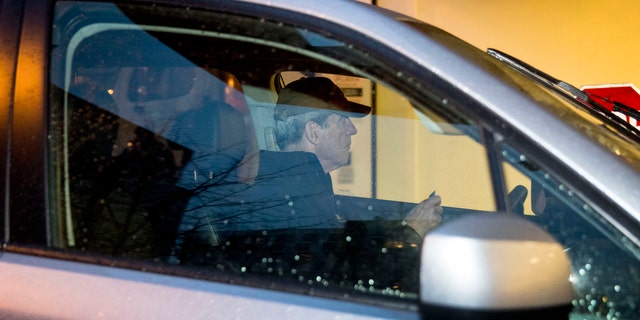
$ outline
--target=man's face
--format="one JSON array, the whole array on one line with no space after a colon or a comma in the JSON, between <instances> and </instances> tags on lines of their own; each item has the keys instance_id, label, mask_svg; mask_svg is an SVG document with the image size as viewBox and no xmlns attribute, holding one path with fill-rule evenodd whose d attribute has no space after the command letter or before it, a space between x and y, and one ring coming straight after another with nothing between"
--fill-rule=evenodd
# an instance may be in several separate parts
<instances>
[{"instance_id":1,"label":"man's face","mask_svg":"<svg viewBox=\"0 0 640 320\"><path fill-rule=\"evenodd\" d=\"M351 120L347 117L336 114L331 114L327 119L324 127L319 130L319 141L316 147L316 153L325 171L329 172L339 168L347 164L349 160L351 141L351 137L358 132Z\"/></svg>"}]
</instances>

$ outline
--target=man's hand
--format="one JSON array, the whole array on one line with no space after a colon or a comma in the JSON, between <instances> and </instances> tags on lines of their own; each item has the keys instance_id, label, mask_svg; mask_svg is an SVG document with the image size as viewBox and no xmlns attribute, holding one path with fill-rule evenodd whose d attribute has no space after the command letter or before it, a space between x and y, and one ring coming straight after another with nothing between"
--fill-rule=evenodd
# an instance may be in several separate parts
<instances>
[{"instance_id":1,"label":"man's hand","mask_svg":"<svg viewBox=\"0 0 640 320\"><path fill-rule=\"evenodd\" d=\"M441 214L443 210L441 206L441 198L437 194L426 199L419 203L409 212L405 218L406 223L422 237L424 237L428 231L437 226L441 223Z\"/></svg>"}]
</instances>

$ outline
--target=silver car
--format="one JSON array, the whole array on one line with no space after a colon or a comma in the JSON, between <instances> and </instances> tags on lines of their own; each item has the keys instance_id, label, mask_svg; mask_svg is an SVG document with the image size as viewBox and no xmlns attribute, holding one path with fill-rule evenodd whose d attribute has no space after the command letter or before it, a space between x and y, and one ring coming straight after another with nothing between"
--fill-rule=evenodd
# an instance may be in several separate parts
<instances>
[{"instance_id":1,"label":"silver car","mask_svg":"<svg viewBox=\"0 0 640 320\"><path fill-rule=\"evenodd\" d=\"M110 1L0 0L0 166L1 188L0 317L15 319L206 319L213 318L398 319L503 318L639 319L640 313L640 134L598 107L578 90L495 49L485 53L440 29L390 11L352 1L275 0L198 0ZM316 196L313 184L302 178L289 185L290 193L264 195L264 190L279 190L283 185L266 179L260 158L279 153L277 100L282 89L299 78L328 77L349 101L372 108L369 115L348 118L357 130L350 136L348 163L326 174L330 192L310 210L295 206ZM411 210L433 194L441 197L441 222L425 235L411 233ZM303 224L300 216L335 212L334 224ZM290 170L271 172L274 179L289 179ZM290 218L274 215L274 208L287 208Z\"/></svg>"}]
</instances>

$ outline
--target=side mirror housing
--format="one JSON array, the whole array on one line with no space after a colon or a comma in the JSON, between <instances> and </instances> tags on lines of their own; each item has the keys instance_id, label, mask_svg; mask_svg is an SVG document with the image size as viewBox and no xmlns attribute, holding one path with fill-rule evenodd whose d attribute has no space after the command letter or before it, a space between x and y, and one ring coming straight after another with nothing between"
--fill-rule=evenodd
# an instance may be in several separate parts
<instances>
[{"instance_id":1,"label":"side mirror housing","mask_svg":"<svg viewBox=\"0 0 640 320\"><path fill-rule=\"evenodd\" d=\"M473 214L450 222L428 233L422 246L420 280L420 306L422 319L568 319L574 290L570 281L571 265L563 247L545 231L525 218L509 214Z\"/></svg>"}]
</instances>

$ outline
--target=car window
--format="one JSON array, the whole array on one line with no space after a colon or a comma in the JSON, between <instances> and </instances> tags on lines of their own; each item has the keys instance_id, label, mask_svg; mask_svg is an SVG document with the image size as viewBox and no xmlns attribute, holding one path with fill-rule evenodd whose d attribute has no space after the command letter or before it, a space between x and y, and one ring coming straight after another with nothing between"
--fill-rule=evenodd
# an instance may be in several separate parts
<instances>
[{"instance_id":1,"label":"car window","mask_svg":"<svg viewBox=\"0 0 640 320\"><path fill-rule=\"evenodd\" d=\"M329 288L415 300L417 296L418 253L422 234L414 227L411 212L421 202L435 194L443 200L443 223L464 213L496 210L488 162L475 121L456 112L455 105L449 105L446 113L442 111L446 100L415 102L385 81L385 64L351 46L310 31L260 19L197 10L102 3L59 2L56 7L51 69L50 134L51 246L74 252L111 258L98 260L108 264L120 258L194 270L199 274L222 273L232 277L267 279L268 288L282 289L290 283L309 288ZM371 109L369 114L336 113L320 108L302 113L314 127L308 142L317 141L325 147L314 153L282 144L283 124L294 111L284 114L276 109L284 86L301 78L329 79L347 99ZM328 160L340 153L341 164L329 168ZM325 140L313 140L320 134Z\"/></svg>"},{"instance_id":2,"label":"car window","mask_svg":"<svg viewBox=\"0 0 640 320\"><path fill-rule=\"evenodd\" d=\"M428 91L407 93L401 75L382 61L352 45L300 28L269 20L189 8L64 1L56 4L50 68L49 151L49 246L82 261L179 274L281 290L318 293L325 289L418 301L418 255L422 235L412 223L412 210L434 195L442 199L442 224L462 215L497 210L505 204L496 203L496 172L490 168L481 134L489 134L476 120L459 112L455 97L435 97ZM607 214L560 181L541 163L537 163L506 136L502 151L508 210L540 224L565 246L574 266L574 316L624 317L636 311L638 271L638 250L601 217ZM371 108L367 115L330 112L322 108L302 112L317 130L299 134L323 134L325 147L317 154L283 145L285 122L301 105L277 102L288 86L302 78L329 79L349 101ZM346 155L338 165L325 167L327 155Z\"/></svg>"},{"instance_id":3,"label":"car window","mask_svg":"<svg viewBox=\"0 0 640 320\"><path fill-rule=\"evenodd\" d=\"M598 319L632 319L637 312L637 302L640 297L640 289L636 285L640 279L640 273L638 268L639 248L633 244L604 218L607 208L599 208L583 200L581 193L555 178L527 154L521 152L511 145L503 145L504 165L508 188L519 191L511 197L515 211L540 225L565 247L572 264L571 280L575 291L571 319L581 319L588 315Z\"/></svg>"}]
</instances>

